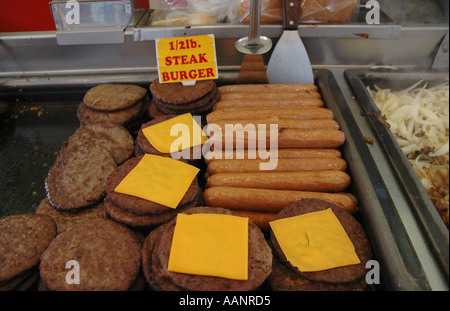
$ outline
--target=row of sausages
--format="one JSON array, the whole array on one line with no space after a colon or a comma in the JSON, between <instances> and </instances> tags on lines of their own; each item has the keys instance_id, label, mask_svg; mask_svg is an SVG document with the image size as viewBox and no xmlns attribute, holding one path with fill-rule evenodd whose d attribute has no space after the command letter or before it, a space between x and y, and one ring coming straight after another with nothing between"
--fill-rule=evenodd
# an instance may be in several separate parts
<instances>
[{"instance_id":1,"label":"row of sausages","mask_svg":"<svg viewBox=\"0 0 450 311\"><path fill-rule=\"evenodd\" d=\"M214 155L205 157L207 166L204 200L207 205L232 209L238 214L249 217L253 221L264 231L268 231L268 224L283 207L302 198L319 198L335 203L351 213L357 212L358 206L356 198L347 191L351 182L350 176L346 173L347 164L338 148L345 143L345 135L340 129L339 124L335 121L333 112L325 107L318 89L316 85L294 84L281 85L265 84L256 85L233 85L220 87L221 99L214 107L212 112L207 117L207 122L222 129L222 149L231 145L224 143L231 138L233 142L233 150L211 151ZM251 142L256 137L267 141L267 147L273 138L270 128L271 124L277 124L277 150L272 150L263 157ZM261 170L261 164L272 161L276 158L277 165L269 170ZM266 130L260 131L256 125L266 125ZM227 125L234 130L230 133L225 130ZM244 127L252 124L254 127Z\"/></svg>"}]
</instances>

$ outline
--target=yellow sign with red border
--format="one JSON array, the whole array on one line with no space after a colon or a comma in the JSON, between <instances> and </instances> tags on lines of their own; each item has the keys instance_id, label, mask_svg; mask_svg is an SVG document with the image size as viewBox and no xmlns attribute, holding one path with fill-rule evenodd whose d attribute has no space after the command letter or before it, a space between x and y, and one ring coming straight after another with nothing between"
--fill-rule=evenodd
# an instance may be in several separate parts
<instances>
[{"instance_id":1,"label":"yellow sign with red border","mask_svg":"<svg viewBox=\"0 0 450 311\"><path fill-rule=\"evenodd\" d=\"M173 83L177 82L188 83L194 81L217 79L218 77L217 62L215 44L215 39L213 34L194 36L178 37L155 39L156 47L158 71L160 83Z\"/></svg>"}]
</instances>

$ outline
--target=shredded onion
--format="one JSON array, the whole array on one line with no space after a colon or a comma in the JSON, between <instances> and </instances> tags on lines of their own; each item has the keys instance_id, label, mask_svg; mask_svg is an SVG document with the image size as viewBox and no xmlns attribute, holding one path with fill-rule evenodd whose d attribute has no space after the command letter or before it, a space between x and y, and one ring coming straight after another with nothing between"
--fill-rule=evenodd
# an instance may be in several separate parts
<instances>
[{"instance_id":1,"label":"shredded onion","mask_svg":"<svg viewBox=\"0 0 450 311\"><path fill-rule=\"evenodd\" d=\"M449 108L449 82L429 88L427 83L420 81L403 90L397 91L374 86L374 90L367 88L401 147L441 216L448 227L449 223Z\"/></svg>"}]
</instances>

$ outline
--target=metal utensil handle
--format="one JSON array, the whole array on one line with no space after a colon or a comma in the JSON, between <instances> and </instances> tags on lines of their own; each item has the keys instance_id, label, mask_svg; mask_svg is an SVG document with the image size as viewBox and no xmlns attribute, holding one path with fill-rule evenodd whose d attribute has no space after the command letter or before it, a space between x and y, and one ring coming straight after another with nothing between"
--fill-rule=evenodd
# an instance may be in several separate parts
<instances>
[{"instance_id":1,"label":"metal utensil handle","mask_svg":"<svg viewBox=\"0 0 450 311\"><path fill-rule=\"evenodd\" d=\"M251 0L251 4L250 9L251 9L250 16L250 24L248 40L248 45L259 45L260 43L260 29L261 7L261 0Z\"/></svg>"},{"instance_id":2,"label":"metal utensil handle","mask_svg":"<svg viewBox=\"0 0 450 311\"><path fill-rule=\"evenodd\" d=\"M300 10L300 0L283 0L283 11L284 17L283 22L284 30L296 30L298 29Z\"/></svg>"}]
</instances>

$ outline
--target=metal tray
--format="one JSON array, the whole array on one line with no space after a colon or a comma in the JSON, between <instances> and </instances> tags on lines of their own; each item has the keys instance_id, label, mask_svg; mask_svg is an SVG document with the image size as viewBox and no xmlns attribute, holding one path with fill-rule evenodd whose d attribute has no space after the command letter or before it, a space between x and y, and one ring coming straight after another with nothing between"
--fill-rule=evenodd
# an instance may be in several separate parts
<instances>
[{"instance_id":1,"label":"metal tray","mask_svg":"<svg viewBox=\"0 0 450 311\"><path fill-rule=\"evenodd\" d=\"M327 70L316 70L316 83L327 107L333 110L336 119L340 125L346 136L346 142L342 147L342 152L348 164L348 170L352 180L352 190L358 199L362 220L365 225L376 256L385 275L385 287L389 290L430 290L429 283L406 231L394 205L393 201L368 148L363 136L332 73Z\"/></svg>"},{"instance_id":2,"label":"metal tray","mask_svg":"<svg viewBox=\"0 0 450 311\"><path fill-rule=\"evenodd\" d=\"M146 86L156 77L156 73L109 75L107 81L94 76L75 80L65 86L30 82L30 88L20 86L16 88L0 86L0 101L7 101L9 105L8 113L0 115L0 170L7 173L0 178L0 217L16 213L34 212L37 206L45 195L44 180L62 144L79 126L76 116L76 109L85 91L90 87L106 81L113 82L116 76L116 82L125 81ZM342 147L343 156L348 161L348 170L353 180L351 190L359 200L360 212L357 216L366 229L374 251L376 261L379 263L381 283L372 287L375 290L398 290L427 291L431 289L427 277L398 215L373 159L332 73L327 70L315 70L315 79L326 104L332 110L346 135L346 142ZM237 80L238 71L226 71L221 73L217 85L230 84Z\"/></svg>"},{"instance_id":3,"label":"metal tray","mask_svg":"<svg viewBox=\"0 0 450 311\"><path fill-rule=\"evenodd\" d=\"M439 263L448 282L449 270L449 232L434 206L391 131L375 117L381 113L366 88L376 85L382 88L389 88L395 90L405 89L421 80L427 81L431 87L448 81L449 71L434 71L386 70L362 70L350 69L345 71L345 75L352 88L367 119L377 136L392 167L396 174L401 185L409 200L410 206L416 216L429 243L432 251Z\"/></svg>"}]
</instances>

